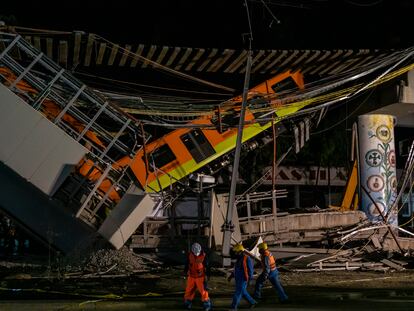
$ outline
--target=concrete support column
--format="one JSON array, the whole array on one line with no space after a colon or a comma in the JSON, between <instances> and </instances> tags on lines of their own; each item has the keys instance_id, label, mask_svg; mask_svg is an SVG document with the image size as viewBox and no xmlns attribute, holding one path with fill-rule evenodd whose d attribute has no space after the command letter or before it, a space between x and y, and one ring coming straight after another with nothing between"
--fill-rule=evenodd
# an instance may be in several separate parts
<instances>
[{"instance_id":1,"label":"concrete support column","mask_svg":"<svg viewBox=\"0 0 414 311\"><path fill-rule=\"evenodd\" d=\"M396 197L396 189L397 185L396 172L396 162L394 138L394 127L395 117L388 115L372 114L374 115L363 115L358 117L358 134L360 185L361 203L360 207L367 215L368 219L374 222L383 220L378 209L378 208L384 216L388 215L388 222L394 224L398 224L398 218L396 212L391 212L390 208ZM374 200L377 206L372 202L371 198ZM365 192L362 187L367 190Z\"/></svg>"}]
</instances>

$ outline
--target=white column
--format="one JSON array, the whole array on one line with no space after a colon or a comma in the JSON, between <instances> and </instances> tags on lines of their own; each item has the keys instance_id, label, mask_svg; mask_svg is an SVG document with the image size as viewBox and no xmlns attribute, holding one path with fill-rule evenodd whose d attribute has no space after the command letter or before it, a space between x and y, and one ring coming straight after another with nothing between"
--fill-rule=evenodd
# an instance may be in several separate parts
<instances>
[{"instance_id":1,"label":"white column","mask_svg":"<svg viewBox=\"0 0 414 311\"><path fill-rule=\"evenodd\" d=\"M369 197L370 196L384 215L388 215L388 222L394 224L398 224L398 218L396 212L392 213L389 210L396 197L396 189L397 185L396 172L396 162L394 138L394 128L395 116L375 114L371 115L363 115L358 117L358 133L359 159L361 195L361 200L360 207L367 215L368 219L374 222L383 220L375 205ZM362 188L363 186L369 194L369 196Z\"/></svg>"}]
</instances>

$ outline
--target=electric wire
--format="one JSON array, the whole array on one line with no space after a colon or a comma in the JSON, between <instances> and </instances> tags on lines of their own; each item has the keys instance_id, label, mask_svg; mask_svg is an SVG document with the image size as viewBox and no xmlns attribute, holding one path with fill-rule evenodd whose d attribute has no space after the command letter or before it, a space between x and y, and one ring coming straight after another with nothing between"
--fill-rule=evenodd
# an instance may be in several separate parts
<instances>
[{"instance_id":1,"label":"electric wire","mask_svg":"<svg viewBox=\"0 0 414 311\"><path fill-rule=\"evenodd\" d=\"M285 108L291 106L301 106L316 105L326 101L321 105L329 106L331 101L337 102L352 97L370 87L390 80L403 73L407 68L387 74L387 71L377 78L377 81L372 81L367 85L359 85L326 94L322 96L312 96L338 87L372 73L379 68L389 64L399 58L400 60L393 67L404 61L404 59L412 56L412 48L397 52L379 61L373 61L375 66L368 69L361 73L352 76L355 72L347 72L348 77L334 83L330 83L321 88L320 83L322 81L317 81L314 85L310 85L306 91L300 93L296 91L296 93L288 92L276 95L272 94L268 95L264 94L262 98L270 100L275 100L279 105L283 104ZM133 111L128 110L135 114L177 117L183 116L186 117L210 117L214 115L215 111L207 111L207 107L203 110L188 109L184 112L176 111L165 111L171 109L177 110L177 103L162 102L163 111L151 109L147 110L143 109ZM278 110L277 104L262 108L255 108L255 103L249 106L252 112L265 112L272 113ZM223 115L234 113L226 110L230 107L234 108L235 103L231 101L225 101L220 105L223 109ZM308 112L311 110L307 110L298 112L293 115L297 116ZM113 45L115 44L99 36L93 35ZM196 102L197 98L187 98L188 100ZM127 55L136 54L126 50ZM160 66L158 63L152 62L154 66ZM316 107L317 110L323 107ZM284 97L279 97L284 94ZM314 107L309 109L316 109Z\"/></svg>"},{"instance_id":2,"label":"electric wire","mask_svg":"<svg viewBox=\"0 0 414 311\"><path fill-rule=\"evenodd\" d=\"M328 127L319 131L313 132L309 134L313 135L317 135L328 131L345 122L355 113L365 104L372 95L375 89L373 87L372 90L370 92L363 101L360 102L351 112L352 113L347 114L346 117Z\"/></svg>"},{"instance_id":3,"label":"electric wire","mask_svg":"<svg viewBox=\"0 0 414 311\"><path fill-rule=\"evenodd\" d=\"M74 72L78 75L94 78L96 78L110 82L114 82L127 85L136 86L154 89L157 90L162 90L179 92L197 94L210 95L229 96L233 95L230 93L220 93L214 92L200 91L184 89L180 89L168 87L157 86L153 85L143 84L127 81L120 80L106 77L104 77L80 71L79 71Z\"/></svg>"},{"instance_id":4,"label":"electric wire","mask_svg":"<svg viewBox=\"0 0 414 311\"><path fill-rule=\"evenodd\" d=\"M124 48L101 36L96 34L91 34L96 38L108 44L113 47L117 46L116 47L122 51L122 55L126 55L127 57L131 57L152 65L154 70L159 70L190 81L216 88L231 92L236 91L232 88L215 83L204 80L176 70L160 64L145 57Z\"/></svg>"},{"instance_id":5,"label":"electric wire","mask_svg":"<svg viewBox=\"0 0 414 311\"><path fill-rule=\"evenodd\" d=\"M226 86L215 83L181 72L158 63L138 54L126 49L115 43L99 35L94 33L89 33L95 40L99 40L109 45L112 49L116 47L118 49L122 52L121 55L124 55L130 58L134 58L151 65L154 70L160 71L165 73L172 74L176 77L179 77L183 79L201 84L215 88L221 89L230 92L235 92L234 89ZM16 30L20 30L27 31L27 30L34 31L38 34L66 34L64 35L73 34L70 32L65 32L40 29L29 28L17 26L10 27L5 25L4 29L10 29L15 32Z\"/></svg>"}]
</instances>

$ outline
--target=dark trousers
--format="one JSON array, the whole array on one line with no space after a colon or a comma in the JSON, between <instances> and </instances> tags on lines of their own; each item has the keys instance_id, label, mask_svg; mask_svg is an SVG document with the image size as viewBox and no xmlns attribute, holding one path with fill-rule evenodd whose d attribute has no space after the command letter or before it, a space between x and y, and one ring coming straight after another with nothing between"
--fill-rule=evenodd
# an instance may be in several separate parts
<instances>
[{"instance_id":1,"label":"dark trousers","mask_svg":"<svg viewBox=\"0 0 414 311\"><path fill-rule=\"evenodd\" d=\"M238 306L242 297L246 299L250 304L255 304L256 302L250 295L247 291L247 288L248 282L244 280L236 280L236 288L235 292L233 296L233 300L231 306L232 309L237 309Z\"/></svg>"},{"instance_id":2,"label":"dark trousers","mask_svg":"<svg viewBox=\"0 0 414 311\"><path fill-rule=\"evenodd\" d=\"M280 301L282 302L287 300L288 298L280 282L278 270L277 269L273 271L272 270L268 276L264 273L260 274L260 275L257 279L255 287L255 291L254 296L256 298L261 298L261 292L265 282L268 279L276 290Z\"/></svg>"}]
</instances>

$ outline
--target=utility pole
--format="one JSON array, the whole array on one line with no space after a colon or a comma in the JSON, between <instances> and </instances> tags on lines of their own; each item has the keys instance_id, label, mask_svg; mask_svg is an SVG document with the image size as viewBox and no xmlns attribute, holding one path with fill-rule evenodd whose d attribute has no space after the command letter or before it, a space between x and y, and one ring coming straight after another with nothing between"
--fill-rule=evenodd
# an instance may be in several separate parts
<instances>
[{"instance_id":1,"label":"utility pole","mask_svg":"<svg viewBox=\"0 0 414 311\"><path fill-rule=\"evenodd\" d=\"M233 215L233 210L235 202L235 195L238 177L239 162L240 158L241 147L243 132L245 117L245 112L247 104L247 99L249 87L250 77L252 58L252 51L253 50L249 49L246 68L244 84L242 98L242 103L236 141L236 145L234 161L231 182L228 205L226 216L226 219L222 227L223 235L222 253L223 257L223 266L229 266L231 262L230 259L230 251L232 236L234 230L234 226L232 221Z\"/></svg>"},{"instance_id":2,"label":"utility pole","mask_svg":"<svg viewBox=\"0 0 414 311\"><path fill-rule=\"evenodd\" d=\"M274 116L272 116L272 125L273 147L273 151L272 172L272 203L273 225L273 230L276 235L278 232L277 214L276 195L275 182L276 184L276 170L277 148L276 140L277 134L277 130L274 118Z\"/></svg>"}]
</instances>

